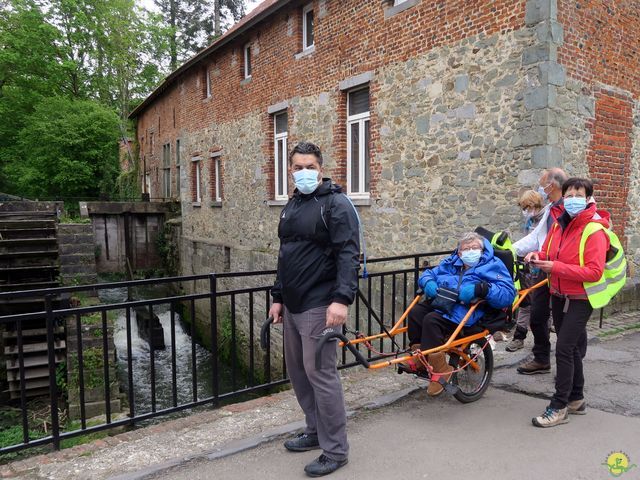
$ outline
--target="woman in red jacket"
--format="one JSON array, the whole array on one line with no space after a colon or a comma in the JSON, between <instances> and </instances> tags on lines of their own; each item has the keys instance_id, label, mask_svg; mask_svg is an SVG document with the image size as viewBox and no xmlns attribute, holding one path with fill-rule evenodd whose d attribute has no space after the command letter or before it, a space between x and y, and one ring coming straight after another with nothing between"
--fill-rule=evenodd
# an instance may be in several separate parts
<instances>
[{"instance_id":1,"label":"woman in red jacket","mask_svg":"<svg viewBox=\"0 0 640 480\"><path fill-rule=\"evenodd\" d=\"M602 276L610 241L604 231L599 230L589 236L584 247L584 263L580 265L579 255L582 233L589 222L597 222L609 228L609 213L598 210L592 198L593 186L589 179L571 178L563 184L564 210L550 229L541 251L528 254L525 260L549 275L552 315L557 334L556 353L556 391L544 413L532 419L534 426L549 427L568 422L568 414L586 414L586 405L583 394L584 380L582 360L586 353L587 343L586 324L593 310L589 302L583 283L598 281Z\"/></svg>"}]
</instances>

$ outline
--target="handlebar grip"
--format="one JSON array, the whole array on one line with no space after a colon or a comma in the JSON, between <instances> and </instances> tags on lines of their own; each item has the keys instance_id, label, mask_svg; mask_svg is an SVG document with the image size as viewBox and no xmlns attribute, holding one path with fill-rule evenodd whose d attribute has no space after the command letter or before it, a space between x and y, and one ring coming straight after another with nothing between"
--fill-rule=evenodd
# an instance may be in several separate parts
<instances>
[{"instance_id":1,"label":"handlebar grip","mask_svg":"<svg viewBox=\"0 0 640 480\"><path fill-rule=\"evenodd\" d=\"M263 325L262 324L260 335L260 345L263 350L267 350L270 340L270 332L269 328L273 321L273 317L268 317Z\"/></svg>"},{"instance_id":2,"label":"handlebar grip","mask_svg":"<svg viewBox=\"0 0 640 480\"><path fill-rule=\"evenodd\" d=\"M347 347L355 357L358 362L366 368L369 368L370 364L356 348L353 344L349 343L348 338L340 332L330 331L323 335L317 346L315 364L317 370L321 370L322 358L322 351L326 343L334 338L338 338L344 342L343 348Z\"/></svg>"}]
</instances>

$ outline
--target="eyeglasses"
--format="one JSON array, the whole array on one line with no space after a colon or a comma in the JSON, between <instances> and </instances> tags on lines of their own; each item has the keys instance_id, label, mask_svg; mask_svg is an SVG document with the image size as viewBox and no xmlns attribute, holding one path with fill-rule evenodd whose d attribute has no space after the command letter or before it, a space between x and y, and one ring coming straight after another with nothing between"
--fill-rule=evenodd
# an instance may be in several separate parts
<instances>
[{"instance_id":1,"label":"eyeglasses","mask_svg":"<svg viewBox=\"0 0 640 480\"><path fill-rule=\"evenodd\" d=\"M461 252L463 252L471 250L481 250L483 249L480 245L476 244L469 244L465 246L458 249Z\"/></svg>"}]
</instances>

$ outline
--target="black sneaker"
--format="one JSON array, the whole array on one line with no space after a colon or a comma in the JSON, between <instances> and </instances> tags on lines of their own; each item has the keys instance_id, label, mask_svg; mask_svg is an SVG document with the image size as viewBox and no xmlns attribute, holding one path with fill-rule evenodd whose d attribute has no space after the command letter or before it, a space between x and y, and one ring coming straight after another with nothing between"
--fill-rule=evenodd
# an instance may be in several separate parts
<instances>
[{"instance_id":1,"label":"black sneaker","mask_svg":"<svg viewBox=\"0 0 640 480\"><path fill-rule=\"evenodd\" d=\"M330 458L322 454L316 460L305 466L304 470L307 475L311 477L318 477L330 474L337 470L348 463L348 459L337 461Z\"/></svg>"},{"instance_id":2,"label":"black sneaker","mask_svg":"<svg viewBox=\"0 0 640 480\"><path fill-rule=\"evenodd\" d=\"M303 433L291 439L284 442L284 446L287 450L297 452L302 452L311 450L319 448L319 444L317 435L310 435Z\"/></svg>"},{"instance_id":3,"label":"black sneaker","mask_svg":"<svg viewBox=\"0 0 640 480\"><path fill-rule=\"evenodd\" d=\"M518 373L527 375L538 374L544 374L550 372L550 364L544 364L539 362L535 360L532 360L518 367L517 370Z\"/></svg>"}]
</instances>

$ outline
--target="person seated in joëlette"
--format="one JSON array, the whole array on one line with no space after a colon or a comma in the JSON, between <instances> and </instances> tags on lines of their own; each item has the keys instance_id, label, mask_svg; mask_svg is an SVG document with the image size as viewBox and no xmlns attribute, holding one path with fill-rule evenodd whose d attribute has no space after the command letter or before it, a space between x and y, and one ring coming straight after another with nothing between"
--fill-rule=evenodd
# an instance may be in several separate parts
<instances>
[{"instance_id":1,"label":"person seated in jo\u00eblette","mask_svg":"<svg viewBox=\"0 0 640 480\"><path fill-rule=\"evenodd\" d=\"M485 302L472 313L465 326L469 327L478 322L483 315L485 305L494 309L503 309L511 306L517 294L512 277L504 263L494 255L494 250L489 241L474 232L462 234L455 252L434 268L425 270L419 278L419 286L424 292L425 301L416 305L409 313L408 334L411 349L427 350L440 346L446 341L466 315L473 303L483 300ZM444 351L430 354L427 358L435 373L445 373L444 378L448 381L454 368L447 364ZM429 395L436 396L443 392L443 387L439 382L431 381L427 390Z\"/></svg>"}]
</instances>

